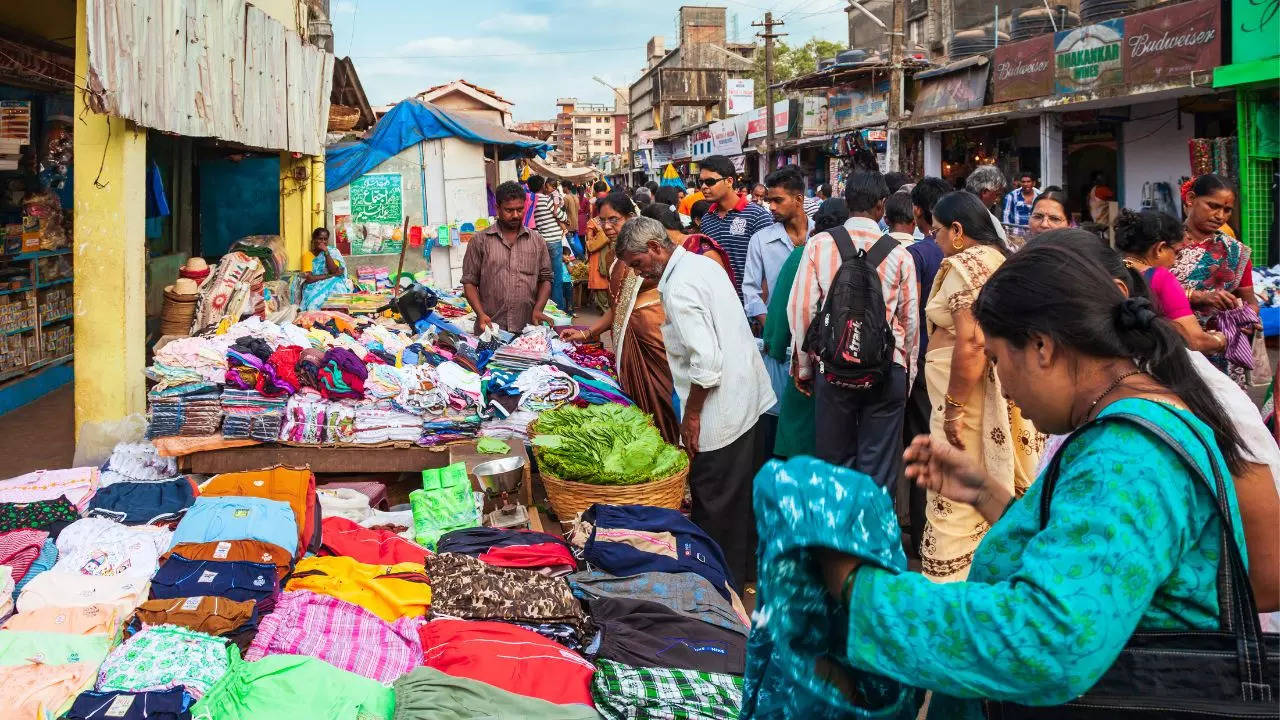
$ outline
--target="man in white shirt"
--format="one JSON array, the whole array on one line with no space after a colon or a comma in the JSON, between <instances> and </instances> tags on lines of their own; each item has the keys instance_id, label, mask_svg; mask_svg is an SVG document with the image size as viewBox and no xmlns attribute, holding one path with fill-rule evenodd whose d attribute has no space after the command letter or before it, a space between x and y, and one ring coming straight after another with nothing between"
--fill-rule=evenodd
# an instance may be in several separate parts
<instances>
[{"instance_id":1,"label":"man in white shirt","mask_svg":"<svg viewBox=\"0 0 1280 720\"><path fill-rule=\"evenodd\" d=\"M618 258L643 278L659 281L658 290L667 316L662 332L678 402L682 442L692 457L689 479L693 499L692 519L721 546L737 589L755 580L756 527L752 507L752 481L759 467L759 419L776 400L738 297L727 276L713 260L687 251L673 243L660 222L642 216L625 223L615 243Z\"/></svg>"},{"instance_id":2,"label":"man in white shirt","mask_svg":"<svg viewBox=\"0 0 1280 720\"><path fill-rule=\"evenodd\" d=\"M896 240L904 247L910 247L916 240L914 233L916 227L913 202L909 193L901 191L890 195L885 202L884 214L884 222L888 228L888 234ZM927 293L928 288L921 291Z\"/></svg>"}]
</instances>

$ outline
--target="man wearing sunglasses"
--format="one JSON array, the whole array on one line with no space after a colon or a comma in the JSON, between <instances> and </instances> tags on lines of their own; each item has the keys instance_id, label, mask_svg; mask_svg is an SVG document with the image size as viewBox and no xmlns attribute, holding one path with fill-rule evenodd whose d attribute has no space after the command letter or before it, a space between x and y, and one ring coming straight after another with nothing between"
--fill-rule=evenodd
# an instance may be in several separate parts
<instances>
[{"instance_id":1,"label":"man wearing sunglasses","mask_svg":"<svg viewBox=\"0 0 1280 720\"><path fill-rule=\"evenodd\" d=\"M701 231L720 244L728 254L735 278L739 278L739 284L735 289L741 301L742 297L741 280L744 276L747 255L751 236L772 225L774 221L769 211L750 201L746 195L740 195L734 190L735 171L732 161L722 155L712 155L701 161L699 173L700 188L705 198L712 203L708 211L699 221Z\"/></svg>"}]
</instances>

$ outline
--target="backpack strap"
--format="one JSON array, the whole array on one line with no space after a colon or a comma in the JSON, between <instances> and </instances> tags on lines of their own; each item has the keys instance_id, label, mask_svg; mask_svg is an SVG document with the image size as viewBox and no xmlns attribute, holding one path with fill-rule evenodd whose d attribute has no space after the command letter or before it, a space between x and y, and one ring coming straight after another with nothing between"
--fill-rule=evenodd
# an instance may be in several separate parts
<instances>
[{"instance_id":1,"label":"backpack strap","mask_svg":"<svg viewBox=\"0 0 1280 720\"><path fill-rule=\"evenodd\" d=\"M898 245L898 241L886 233L871 247L867 253L866 261L870 267L877 268L884 261L894 248Z\"/></svg>"},{"instance_id":2,"label":"backpack strap","mask_svg":"<svg viewBox=\"0 0 1280 720\"><path fill-rule=\"evenodd\" d=\"M834 240L840 255L842 263L849 261L852 257L856 256L857 252L848 229L842 225L838 225L828 231Z\"/></svg>"}]
</instances>

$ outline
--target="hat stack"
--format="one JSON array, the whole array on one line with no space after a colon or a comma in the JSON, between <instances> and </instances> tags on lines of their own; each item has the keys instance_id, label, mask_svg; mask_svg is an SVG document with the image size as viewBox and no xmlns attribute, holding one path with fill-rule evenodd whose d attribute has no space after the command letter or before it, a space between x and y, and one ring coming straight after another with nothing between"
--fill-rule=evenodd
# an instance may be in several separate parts
<instances>
[{"instance_id":1,"label":"hat stack","mask_svg":"<svg viewBox=\"0 0 1280 720\"><path fill-rule=\"evenodd\" d=\"M195 315L199 298L199 287L197 281L187 276L181 276L174 284L165 287L163 303L160 318L160 335L174 335L183 336L188 335ZM206 264L203 271L207 275L208 269ZM188 270L184 266L179 275ZM205 265L201 259L200 264Z\"/></svg>"},{"instance_id":2,"label":"hat stack","mask_svg":"<svg viewBox=\"0 0 1280 720\"><path fill-rule=\"evenodd\" d=\"M197 284L202 283L209 274L210 270L205 260L200 257L192 257L187 260L183 267L179 269L179 277L192 280Z\"/></svg>"}]
</instances>

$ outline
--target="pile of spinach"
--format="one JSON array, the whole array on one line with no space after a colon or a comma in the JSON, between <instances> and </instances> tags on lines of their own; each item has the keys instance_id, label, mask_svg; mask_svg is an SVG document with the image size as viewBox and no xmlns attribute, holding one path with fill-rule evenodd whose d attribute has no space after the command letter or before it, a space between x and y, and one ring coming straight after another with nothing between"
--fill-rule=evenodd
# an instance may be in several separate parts
<instances>
[{"instance_id":1,"label":"pile of spinach","mask_svg":"<svg viewBox=\"0 0 1280 720\"><path fill-rule=\"evenodd\" d=\"M606 404L584 407L566 406L544 412L535 424L533 441L539 466L562 480L600 485L632 485L666 478L686 467L689 459L682 450L664 442L648 415L633 406Z\"/></svg>"}]
</instances>

